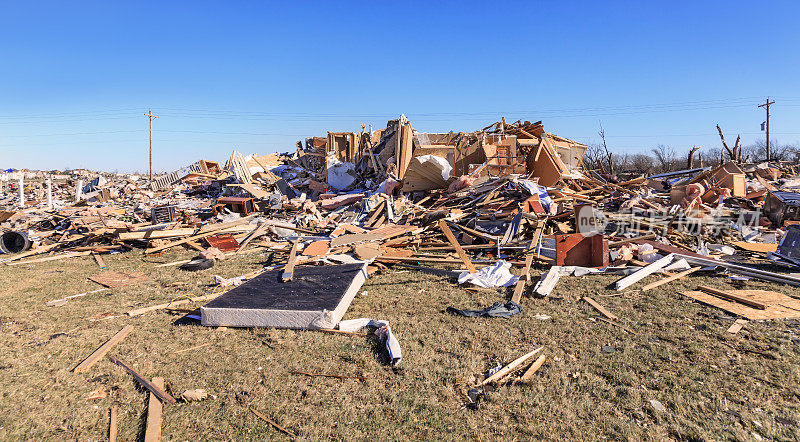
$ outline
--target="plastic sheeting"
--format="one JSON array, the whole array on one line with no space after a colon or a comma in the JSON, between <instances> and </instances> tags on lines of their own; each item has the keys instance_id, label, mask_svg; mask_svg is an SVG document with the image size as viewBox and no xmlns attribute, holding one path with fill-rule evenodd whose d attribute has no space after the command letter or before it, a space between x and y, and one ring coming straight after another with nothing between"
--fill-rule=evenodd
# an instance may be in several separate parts
<instances>
[{"instance_id":1,"label":"plastic sheeting","mask_svg":"<svg viewBox=\"0 0 800 442\"><path fill-rule=\"evenodd\" d=\"M518 281L519 277L510 273L511 264L503 260L498 260L495 264L483 268L472 274L467 271L462 272L459 276L458 281L460 285L468 282L481 287L507 287L513 285Z\"/></svg>"}]
</instances>

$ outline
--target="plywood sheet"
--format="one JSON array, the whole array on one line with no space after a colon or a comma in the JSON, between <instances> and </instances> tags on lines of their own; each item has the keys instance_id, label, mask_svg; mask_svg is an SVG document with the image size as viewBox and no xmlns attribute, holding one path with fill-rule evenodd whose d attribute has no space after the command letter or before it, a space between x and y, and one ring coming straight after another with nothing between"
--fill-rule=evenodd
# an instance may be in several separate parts
<instances>
[{"instance_id":1,"label":"plywood sheet","mask_svg":"<svg viewBox=\"0 0 800 442\"><path fill-rule=\"evenodd\" d=\"M800 300L791 297L781 293L769 291L757 290L725 290L728 292L759 302L767 304L767 309L763 310L752 308L734 301L730 301L699 291L694 291L680 292L684 295L705 304L722 309L730 313L752 320L781 319L790 318L800 318Z\"/></svg>"}]
</instances>

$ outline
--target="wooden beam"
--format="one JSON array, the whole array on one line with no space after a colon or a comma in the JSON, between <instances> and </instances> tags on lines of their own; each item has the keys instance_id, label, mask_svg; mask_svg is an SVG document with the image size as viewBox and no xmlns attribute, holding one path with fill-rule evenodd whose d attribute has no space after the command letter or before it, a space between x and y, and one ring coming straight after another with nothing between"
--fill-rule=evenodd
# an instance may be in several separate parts
<instances>
[{"instance_id":1,"label":"wooden beam","mask_svg":"<svg viewBox=\"0 0 800 442\"><path fill-rule=\"evenodd\" d=\"M186 303L204 301L211 300L221 295L223 293L216 293L214 294L204 295L196 297L191 297L186 299L178 300L169 303L150 306L137 309L131 310L126 313L129 316L136 316L144 314L151 311L175 307Z\"/></svg>"},{"instance_id":2,"label":"wooden beam","mask_svg":"<svg viewBox=\"0 0 800 442\"><path fill-rule=\"evenodd\" d=\"M118 431L117 423L118 409L118 405L113 405L110 412L109 433L109 442L116 442Z\"/></svg>"},{"instance_id":3,"label":"wooden beam","mask_svg":"<svg viewBox=\"0 0 800 442\"><path fill-rule=\"evenodd\" d=\"M706 286L699 285L696 289L707 293L730 301L734 301L748 306L754 308L762 310L766 310L767 304L759 302L740 296L736 294L721 290Z\"/></svg>"},{"instance_id":4,"label":"wooden beam","mask_svg":"<svg viewBox=\"0 0 800 442\"><path fill-rule=\"evenodd\" d=\"M646 285L641 289L643 292L660 286L666 284L675 280L683 278L696 271L703 267L696 266L698 267L693 267L687 270L671 276L652 283Z\"/></svg>"},{"instance_id":5,"label":"wooden beam","mask_svg":"<svg viewBox=\"0 0 800 442\"><path fill-rule=\"evenodd\" d=\"M130 374L143 386L158 397L161 401L170 404L175 404L176 400L162 388L154 384L141 375L137 372L125 362L113 356L107 356L111 361L125 369Z\"/></svg>"},{"instance_id":6,"label":"wooden beam","mask_svg":"<svg viewBox=\"0 0 800 442\"><path fill-rule=\"evenodd\" d=\"M294 240L292 246L286 266L285 266L281 277L283 282L287 282L291 281L293 277L293 273L296 261L297 256L297 252L299 240Z\"/></svg>"},{"instance_id":7,"label":"wooden beam","mask_svg":"<svg viewBox=\"0 0 800 442\"><path fill-rule=\"evenodd\" d=\"M100 255L99 253L93 252L92 251L92 256L93 256L96 262L101 269L106 269L107 267L103 259Z\"/></svg>"},{"instance_id":8,"label":"wooden beam","mask_svg":"<svg viewBox=\"0 0 800 442\"><path fill-rule=\"evenodd\" d=\"M520 378L521 381L529 381L535 372L542 366L546 359L546 355L541 355L526 371Z\"/></svg>"},{"instance_id":9,"label":"wooden beam","mask_svg":"<svg viewBox=\"0 0 800 442\"><path fill-rule=\"evenodd\" d=\"M144 438L144 442L158 442L161 440L162 430L162 412L163 406L161 402L155 394L151 392L148 401L148 409L146 421L146 426ZM153 384L162 389L164 388L164 379L160 377L155 377L151 380Z\"/></svg>"},{"instance_id":10,"label":"wooden beam","mask_svg":"<svg viewBox=\"0 0 800 442\"><path fill-rule=\"evenodd\" d=\"M238 255L243 253L244 249L249 243L252 240L262 235L270 225L265 222L261 224L248 236L245 239L240 245L238 250L234 253Z\"/></svg>"},{"instance_id":11,"label":"wooden beam","mask_svg":"<svg viewBox=\"0 0 800 442\"><path fill-rule=\"evenodd\" d=\"M622 290L632 285L664 267L670 264L674 260L674 255L671 253L653 262L633 273L624 277L615 283L615 290Z\"/></svg>"},{"instance_id":12,"label":"wooden beam","mask_svg":"<svg viewBox=\"0 0 800 442\"><path fill-rule=\"evenodd\" d=\"M452 247L454 247L457 253L469 272L470 273L476 273L477 271L470 259L458 242L444 219L439 221L439 226L442 231L450 243Z\"/></svg>"},{"instance_id":13,"label":"wooden beam","mask_svg":"<svg viewBox=\"0 0 800 442\"><path fill-rule=\"evenodd\" d=\"M527 360L539 352L544 348L540 347L518 358L510 363L506 366L502 368L494 374L490 376L480 383L481 386L485 385L489 383L497 381L506 376L510 374L518 368Z\"/></svg>"},{"instance_id":14,"label":"wooden beam","mask_svg":"<svg viewBox=\"0 0 800 442\"><path fill-rule=\"evenodd\" d=\"M614 320L618 319L618 317L610 312L591 298L589 297L583 297L582 299L588 303L593 307L599 312L609 319Z\"/></svg>"},{"instance_id":15,"label":"wooden beam","mask_svg":"<svg viewBox=\"0 0 800 442\"><path fill-rule=\"evenodd\" d=\"M104 356L116 345L124 339L134 328L132 325L128 325L119 331L94 352L73 369L73 372L82 373L87 371Z\"/></svg>"}]
</instances>

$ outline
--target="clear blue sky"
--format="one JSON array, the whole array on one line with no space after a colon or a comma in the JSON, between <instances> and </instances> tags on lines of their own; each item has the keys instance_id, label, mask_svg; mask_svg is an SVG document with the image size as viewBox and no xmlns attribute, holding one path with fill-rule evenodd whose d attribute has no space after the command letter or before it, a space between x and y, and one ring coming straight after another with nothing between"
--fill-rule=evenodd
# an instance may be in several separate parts
<instances>
[{"instance_id":1,"label":"clear blue sky","mask_svg":"<svg viewBox=\"0 0 800 442\"><path fill-rule=\"evenodd\" d=\"M404 112L418 131L440 132L478 129L500 118L543 120L548 131L585 142L597 142L598 120L602 120L612 149L640 153L662 142L682 151L694 144L719 147L714 125L719 123L732 141L739 132L747 144L764 135L758 130L765 113L756 106L768 95L778 100L773 107L773 137L783 143L800 141L800 2L631 2L280 2L20 2L5 1L0 8L0 167L49 169L71 167L126 171L147 170L147 108L162 117L154 122L154 169L172 170L201 158L224 161L234 147L246 154L293 150L296 140L333 131L357 131L363 122L378 128Z\"/></svg>"}]
</instances>

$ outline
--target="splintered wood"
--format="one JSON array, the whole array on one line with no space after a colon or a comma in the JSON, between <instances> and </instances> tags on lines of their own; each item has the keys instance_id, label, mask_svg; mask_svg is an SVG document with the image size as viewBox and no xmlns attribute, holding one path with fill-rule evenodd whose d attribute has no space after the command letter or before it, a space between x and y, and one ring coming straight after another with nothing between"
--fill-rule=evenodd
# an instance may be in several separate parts
<instances>
[{"instance_id":1,"label":"splintered wood","mask_svg":"<svg viewBox=\"0 0 800 442\"><path fill-rule=\"evenodd\" d=\"M447 239L451 245L456 251L458 255L466 267L469 273L476 273L477 271L470 259L455 237L444 219L439 221L439 226L441 230L445 235Z\"/></svg>"}]
</instances>

